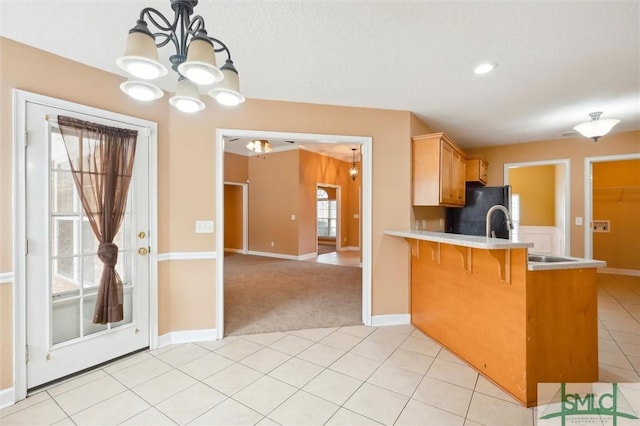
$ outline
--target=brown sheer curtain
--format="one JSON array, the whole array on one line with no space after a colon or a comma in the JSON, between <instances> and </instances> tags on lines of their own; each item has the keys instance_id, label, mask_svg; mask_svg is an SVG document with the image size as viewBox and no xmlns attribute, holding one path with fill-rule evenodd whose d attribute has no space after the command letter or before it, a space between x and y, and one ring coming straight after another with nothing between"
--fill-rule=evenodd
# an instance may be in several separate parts
<instances>
[{"instance_id":1,"label":"brown sheer curtain","mask_svg":"<svg viewBox=\"0 0 640 426\"><path fill-rule=\"evenodd\" d=\"M122 282L115 268L118 255L118 248L113 242L123 220L133 167L137 135L137 131L111 127L58 115L58 122L69 160L73 177L85 213L88 218L92 230L99 242L97 255L104 265L98 292L93 323L102 324L121 321L123 317Z\"/></svg>"}]
</instances>

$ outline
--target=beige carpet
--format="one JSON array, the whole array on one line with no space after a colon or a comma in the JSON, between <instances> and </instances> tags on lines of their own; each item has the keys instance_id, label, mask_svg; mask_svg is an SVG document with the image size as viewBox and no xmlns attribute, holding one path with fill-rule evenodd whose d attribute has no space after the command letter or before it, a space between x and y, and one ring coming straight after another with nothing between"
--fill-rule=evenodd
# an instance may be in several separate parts
<instances>
[{"instance_id":1,"label":"beige carpet","mask_svg":"<svg viewBox=\"0 0 640 426\"><path fill-rule=\"evenodd\" d=\"M225 335L234 335L361 324L362 308L362 269L357 267L339 266L255 256L227 253L224 259Z\"/></svg>"}]
</instances>

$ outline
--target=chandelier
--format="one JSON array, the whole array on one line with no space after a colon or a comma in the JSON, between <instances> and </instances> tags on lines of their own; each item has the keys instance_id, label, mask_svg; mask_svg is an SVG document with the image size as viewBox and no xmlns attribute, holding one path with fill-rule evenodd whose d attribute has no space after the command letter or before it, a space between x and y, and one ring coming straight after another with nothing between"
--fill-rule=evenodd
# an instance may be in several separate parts
<instances>
[{"instance_id":1,"label":"chandelier","mask_svg":"<svg viewBox=\"0 0 640 426\"><path fill-rule=\"evenodd\" d=\"M358 175L359 171L355 163L355 154L356 148L352 148L352 164L349 170L349 176L354 182Z\"/></svg>"},{"instance_id":2,"label":"chandelier","mask_svg":"<svg viewBox=\"0 0 640 426\"><path fill-rule=\"evenodd\" d=\"M239 83L238 72L234 66L229 49L222 41L208 36L203 18L198 15L192 16L194 7L198 4L198 0L170 0L174 15L171 21L157 10L148 6L141 11L135 26L129 31L125 54L116 60L118 67L134 77L119 85L121 90L132 98L143 101L151 101L161 98L164 94L162 90L150 81L168 75L168 69L158 60L158 49L172 43L176 53L170 57L171 68L179 75L175 94L168 102L182 112L193 113L205 108L205 103L199 99L199 86L211 86L207 93L222 105L234 106L244 102L245 98L239 91ZM216 65L215 53L225 52L227 57L224 65L220 69ZM148 23L152 24L155 29L153 33L149 30Z\"/></svg>"},{"instance_id":3,"label":"chandelier","mask_svg":"<svg viewBox=\"0 0 640 426\"><path fill-rule=\"evenodd\" d=\"M251 140L246 146L246 148L256 153L266 153L271 152L272 148L270 143L266 140Z\"/></svg>"},{"instance_id":4,"label":"chandelier","mask_svg":"<svg viewBox=\"0 0 640 426\"><path fill-rule=\"evenodd\" d=\"M593 112L589 114L592 120L577 125L572 128L584 136L592 139L597 142L599 138L607 134L614 126L621 121L618 119L600 119L601 112Z\"/></svg>"}]
</instances>

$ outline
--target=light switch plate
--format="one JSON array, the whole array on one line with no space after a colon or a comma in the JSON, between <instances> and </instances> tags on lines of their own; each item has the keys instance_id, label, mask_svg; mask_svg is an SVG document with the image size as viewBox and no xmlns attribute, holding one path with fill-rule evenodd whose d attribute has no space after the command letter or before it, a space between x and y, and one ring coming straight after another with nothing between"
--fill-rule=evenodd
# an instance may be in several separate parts
<instances>
[{"instance_id":1,"label":"light switch plate","mask_svg":"<svg viewBox=\"0 0 640 426\"><path fill-rule=\"evenodd\" d=\"M575 220L575 225L579 226L583 225L583 218L581 217L576 217Z\"/></svg>"},{"instance_id":2,"label":"light switch plate","mask_svg":"<svg viewBox=\"0 0 640 426\"><path fill-rule=\"evenodd\" d=\"M206 221L199 220L195 221L195 233L213 233L214 231L214 222L212 221Z\"/></svg>"}]
</instances>

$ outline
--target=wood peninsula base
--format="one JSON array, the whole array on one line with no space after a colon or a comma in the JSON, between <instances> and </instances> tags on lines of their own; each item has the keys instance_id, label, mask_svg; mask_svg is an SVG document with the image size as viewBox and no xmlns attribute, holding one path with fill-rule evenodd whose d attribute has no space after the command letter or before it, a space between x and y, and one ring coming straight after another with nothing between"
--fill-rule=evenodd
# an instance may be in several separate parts
<instances>
[{"instance_id":1,"label":"wood peninsula base","mask_svg":"<svg viewBox=\"0 0 640 426\"><path fill-rule=\"evenodd\" d=\"M598 382L597 300L596 273L595 267L578 267L574 269L528 270L527 248L509 248L489 249L418 239L407 238L411 246L411 322L429 336L463 359L483 375L528 407L537 405L537 384L547 382Z\"/></svg>"}]
</instances>

